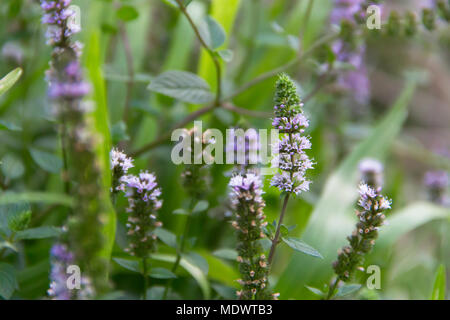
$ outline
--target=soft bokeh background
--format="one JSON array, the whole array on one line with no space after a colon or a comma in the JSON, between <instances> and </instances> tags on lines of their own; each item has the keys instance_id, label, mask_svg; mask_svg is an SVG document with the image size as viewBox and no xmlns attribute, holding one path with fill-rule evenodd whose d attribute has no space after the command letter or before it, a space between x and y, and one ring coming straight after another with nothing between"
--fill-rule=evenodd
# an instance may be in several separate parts
<instances>
[{"instance_id":1,"label":"soft bokeh background","mask_svg":"<svg viewBox=\"0 0 450 320\"><path fill-rule=\"evenodd\" d=\"M332 279L331 263L354 225L358 162L365 157L378 157L385 165L385 192L393 201L393 208L388 217L390 224L382 232L373 252L365 263L380 265L382 273L382 290L362 290L357 298L426 299L430 297L437 268L441 263L450 267L450 214L448 209L429 202L422 177L429 170L450 170L450 75L449 66L450 28L442 23L434 33L423 30L413 38L378 36L369 36L366 49L366 60L371 86L369 104L355 103L351 92L342 92L331 82L325 83L305 106L305 112L311 119L312 155L318 164L312 175L312 191L289 203L286 224L298 226L292 232L323 253L323 260L300 254L281 244L274 265L272 283L283 299L317 299L304 285L320 288ZM189 105L149 91L147 87L152 78L166 70L183 70L197 73L215 87L215 71L209 57L200 47L185 17L176 9L163 1L133 0L126 1L74 0L81 9L82 28L79 39L89 47L99 41L102 73L106 84L109 121L113 142L132 152L150 142L199 106ZM2 0L0 4L0 76L19 66L24 70L22 78L8 93L0 98L0 119L14 124L14 130L0 130L0 158L3 162L0 174L4 189L17 192L32 191L62 192L60 174L36 162L29 150L36 149L60 155L56 123L47 98L44 73L48 66L51 50L46 46L38 1L24 0ZM223 63L225 96L260 74L284 64L294 58L299 47L304 51L331 28L328 22L332 1L315 1L308 22L304 24L308 1L264 0L193 0L188 10L196 22L208 12L224 27L228 37L223 47L235 52L230 63ZM194 259L204 274L194 278L186 272L174 282L176 297L193 299L231 297L238 277L236 263L213 253L219 249L234 247L234 233L226 219L227 173L232 167L221 165L212 168L214 190L209 197L210 209L195 219L190 235L196 239L193 247ZM188 206L179 178L182 166L174 166L170 160L171 144L164 144L136 158L137 169L148 169L156 173L163 191L164 204L160 216L166 229L178 234L182 232L185 216L171 214L175 209ZM10 254L4 258L16 266L19 283L18 298L43 298L48 287L49 249L53 240L22 241L18 255ZM270 78L236 96L232 102L241 108L271 112L275 78ZM137 298L143 284L140 276L111 261L111 275L115 288L110 298ZM321 80L318 52L296 67L286 70L297 82L302 96L307 96ZM257 119L220 110L201 118L211 127L223 129L238 125L257 128L270 128L270 119ZM67 211L61 206L32 203L32 225L62 225ZM117 236L113 257L126 259L123 201L119 203ZM279 192L267 185L265 197L269 222L276 219L280 208ZM419 10L425 1L406 1L391 1L384 5L384 18L389 10ZM126 24L117 18L116 9L122 3L134 6L140 15ZM131 108L126 125L122 120L127 98ZM173 254L173 250L161 244L159 253ZM152 279L152 286L163 286L166 280ZM157 266L171 266L160 259L153 262ZM130 96L130 74L134 80ZM132 58L126 55L127 42ZM368 275L360 274L361 282Z\"/></svg>"}]
</instances>

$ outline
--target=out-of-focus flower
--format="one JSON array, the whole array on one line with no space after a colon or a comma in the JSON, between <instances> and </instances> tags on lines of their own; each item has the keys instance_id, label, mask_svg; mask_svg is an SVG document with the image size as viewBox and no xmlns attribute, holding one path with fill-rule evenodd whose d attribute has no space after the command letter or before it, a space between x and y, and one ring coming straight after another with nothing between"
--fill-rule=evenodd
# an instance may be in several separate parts
<instances>
[{"instance_id":1,"label":"out-of-focus flower","mask_svg":"<svg viewBox=\"0 0 450 320\"><path fill-rule=\"evenodd\" d=\"M361 176L361 182L365 183L376 190L382 187L383 183L383 164L379 161L375 159L370 158L366 158L361 160L359 164L359 169Z\"/></svg>"},{"instance_id":2,"label":"out-of-focus flower","mask_svg":"<svg viewBox=\"0 0 450 320\"><path fill-rule=\"evenodd\" d=\"M225 151L227 154L227 160L231 153L233 160L233 162L241 166L242 170L248 169L251 165L257 165L261 160L259 156L260 145L259 136L256 130L252 129L247 130L244 135L244 129L230 129L228 134L234 138L232 139L227 139L227 143L225 147ZM242 132L242 136L237 134L238 130Z\"/></svg>"},{"instance_id":3,"label":"out-of-focus flower","mask_svg":"<svg viewBox=\"0 0 450 320\"><path fill-rule=\"evenodd\" d=\"M10 61L18 65L21 65L23 61L24 57L24 53L22 48L19 44L12 42L8 42L3 45L1 52L3 57L6 61Z\"/></svg>"},{"instance_id":4,"label":"out-of-focus flower","mask_svg":"<svg viewBox=\"0 0 450 320\"><path fill-rule=\"evenodd\" d=\"M260 240L265 237L263 228L267 223L263 211L265 203L262 197L262 182L259 176L251 172L244 174L239 174L232 177L229 184L231 190L230 196L235 218L231 225L237 230L238 243L237 245L239 268L242 278L237 281L243 287L237 293L238 297L243 300L262 299L274 299L268 288L268 264L261 245Z\"/></svg>"},{"instance_id":5,"label":"out-of-focus flower","mask_svg":"<svg viewBox=\"0 0 450 320\"><path fill-rule=\"evenodd\" d=\"M188 152L190 158L189 163L185 164L184 170L181 174L181 182L187 193L192 199L200 199L206 197L210 184L209 167L206 163L211 163L214 159L211 154L205 152L205 146L215 141L208 139L209 134L208 130L202 133L198 126L194 126L192 129L183 131L183 135L181 139L187 139L190 141L190 145L184 151Z\"/></svg>"},{"instance_id":6,"label":"out-of-focus flower","mask_svg":"<svg viewBox=\"0 0 450 320\"><path fill-rule=\"evenodd\" d=\"M81 276L80 283L80 289L69 289L67 282L69 274L67 271L67 267L74 264L74 255L69 250L65 244L57 243L51 249L51 256L50 287L47 292L50 298L57 300L63 300L78 299L82 300L92 298L93 296L93 289L88 278Z\"/></svg>"},{"instance_id":7,"label":"out-of-focus flower","mask_svg":"<svg viewBox=\"0 0 450 320\"><path fill-rule=\"evenodd\" d=\"M163 224L157 220L156 212L162 207L162 202L159 198L161 195L161 190L157 186L156 178L154 174L145 171L136 176L133 175L123 176L121 180L125 187L128 204L127 211L129 215L127 222L128 235L130 238L130 244L127 250L132 255L143 258L147 257L149 253L155 250L156 246L156 236L153 231Z\"/></svg>"},{"instance_id":8,"label":"out-of-focus flower","mask_svg":"<svg viewBox=\"0 0 450 320\"><path fill-rule=\"evenodd\" d=\"M303 106L297 93L295 85L289 77L283 74L279 76L276 86L275 108L274 106L275 116L271 125L282 134L281 140L277 142L278 151L278 155L274 157L272 164L277 166L281 169L281 173L277 173L271 180L271 185L276 187L281 191L298 194L304 191L308 191L310 182L305 176L306 171L313 168L313 163L309 158L305 151L311 148L309 137L302 135L304 131L310 124L302 112L301 107Z\"/></svg>"},{"instance_id":9,"label":"out-of-focus flower","mask_svg":"<svg viewBox=\"0 0 450 320\"><path fill-rule=\"evenodd\" d=\"M68 159L73 159L68 165L67 180L75 183L78 191L74 193L75 203L68 225L68 242L75 257L76 264L80 266L91 280L97 293L101 293L107 286L107 264L105 259L99 252L103 250L104 240L101 230L103 220L102 216L106 211L104 199L108 196L103 190L101 168L95 151L99 142L98 136L92 131L93 125L85 115L91 105L83 100L89 92L89 85L83 78L79 58L82 45L70 38L79 31L79 26L74 23L75 10L70 7L71 0L48 0L40 2L44 13L42 22L47 25L47 42L53 49L49 69L46 74L46 79L49 84L49 96L53 103L60 125L64 148ZM71 184L67 182L66 187L70 190Z\"/></svg>"},{"instance_id":10,"label":"out-of-focus flower","mask_svg":"<svg viewBox=\"0 0 450 320\"><path fill-rule=\"evenodd\" d=\"M446 192L450 183L450 181L448 173L444 171L430 171L425 174L424 181L425 185L428 189L430 200L438 204L444 204L445 200Z\"/></svg>"}]
</instances>

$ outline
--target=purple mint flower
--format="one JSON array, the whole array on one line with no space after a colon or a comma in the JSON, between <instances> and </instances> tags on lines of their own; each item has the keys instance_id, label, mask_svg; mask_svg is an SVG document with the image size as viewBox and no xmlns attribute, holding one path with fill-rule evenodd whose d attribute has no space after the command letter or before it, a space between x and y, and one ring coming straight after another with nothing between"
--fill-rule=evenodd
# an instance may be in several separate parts
<instances>
[{"instance_id":1,"label":"purple mint flower","mask_svg":"<svg viewBox=\"0 0 450 320\"><path fill-rule=\"evenodd\" d=\"M279 130L282 135L281 139L276 144L279 153L272 159L272 165L281 169L281 173L277 173L271 180L271 185L276 187L281 191L298 194L309 190L310 181L305 178L306 170L313 169L313 163L306 154L306 150L311 149L311 143L309 137L302 135L309 125L309 121L301 111L302 104L297 94L295 86L290 78L285 75L281 75L276 85L275 114L273 121L274 128Z\"/></svg>"},{"instance_id":2,"label":"purple mint flower","mask_svg":"<svg viewBox=\"0 0 450 320\"><path fill-rule=\"evenodd\" d=\"M251 129L247 130L243 136L239 136L235 133L236 129L230 129L229 136L234 138L232 139L227 139L227 143L225 147L225 151L228 155L230 152L233 156L233 161L238 164L242 165L246 167L253 164L257 164L260 160L260 157L258 156L258 152L261 146L259 136L255 129ZM240 130L245 131L242 129L237 129ZM227 159L229 158L227 155Z\"/></svg>"},{"instance_id":3,"label":"purple mint flower","mask_svg":"<svg viewBox=\"0 0 450 320\"><path fill-rule=\"evenodd\" d=\"M50 286L47 292L50 298L57 300L84 299L90 299L93 295L93 290L88 279L85 277L80 278L80 289L69 289L67 285L68 276L67 267L74 264L74 257L73 253L69 251L68 247L64 244L57 243L52 247L50 252L51 256Z\"/></svg>"},{"instance_id":4,"label":"purple mint flower","mask_svg":"<svg viewBox=\"0 0 450 320\"><path fill-rule=\"evenodd\" d=\"M119 169L124 174L126 174L130 168L134 167L133 163L133 159L127 156L126 154L115 148L113 148L110 153L110 164L111 170Z\"/></svg>"},{"instance_id":5,"label":"purple mint flower","mask_svg":"<svg viewBox=\"0 0 450 320\"><path fill-rule=\"evenodd\" d=\"M70 23L69 19L75 15L75 11L69 8L71 1L68 0L41 1L41 7L45 12L42 19L42 23L48 25L47 34L46 32L47 43L53 46L58 47L64 46L67 38L80 31L80 26Z\"/></svg>"},{"instance_id":6,"label":"purple mint flower","mask_svg":"<svg viewBox=\"0 0 450 320\"><path fill-rule=\"evenodd\" d=\"M379 161L375 159L370 158L366 158L361 160L359 164L359 169L361 176L361 180L365 183L372 187L372 188L377 189L381 188L383 184L383 164Z\"/></svg>"},{"instance_id":7,"label":"purple mint flower","mask_svg":"<svg viewBox=\"0 0 450 320\"><path fill-rule=\"evenodd\" d=\"M350 48L348 44L344 43L342 40L338 40L333 43L332 48L339 62L348 64L352 66L353 70L342 70L338 77L337 82L340 87L349 92L353 93L355 101L361 104L366 104L370 97L370 84L367 69L364 62L365 50L365 46L360 46L355 49Z\"/></svg>"},{"instance_id":8,"label":"purple mint flower","mask_svg":"<svg viewBox=\"0 0 450 320\"><path fill-rule=\"evenodd\" d=\"M377 190L362 182L359 187L359 191L360 197L358 201L358 208L357 213L358 221L355 229L351 235L347 237L349 244L338 251L338 259L333 263L333 267L338 277L335 281L350 281L355 271L360 268L364 258L364 255L371 251L375 243L380 227L386 224L385 219L385 211L391 208L391 201L380 194L381 188Z\"/></svg>"},{"instance_id":9,"label":"purple mint flower","mask_svg":"<svg viewBox=\"0 0 450 320\"><path fill-rule=\"evenodd\" d=\"M244 174L239 174L232 177L229 184L231 190L230 195L232 207L235 213L235 221L232 221L232 226L236 229L238 241L237 245L239 268L242 278L236 281L243 287L237 293L238 298L243 300L260 299L272 299L274 298L268 289L268 264L260 242L265 236L263 229L267 224L263 211L265 203L261 196L263 192L262 189L263 184L259 176L251 171Z\"/></svg>"},{"instance_id":10,"label":"purple mint flower","mask_svg":"<svg viewBox=\"0 0 450 320\"><path fill-rule=\"evenodd\" d=\"M446 204L446 191L450 184L449 174L445 171L430 171L425 174L424 181L425 186L428 188L429 196L430 200L438 204Z\"/></svg>"},{"instance_id":11,"label":"purple mint flower","mask_svg":"<svg viewBox=\"0 0 450 320\"><path fill-rule=\"evenodd\" d=\"M128 234L130 238L130 244L126 251L135 256L142 257L146 257L151 251L155 250L156 242L156 236L154 233L155 228L161 227L162 223L157 221L156 212L162 207L162 200L159 199L161 195L161 190L157 187L156 178L154 174L145 171L140 173L139 176L130 175L121 177L121 181L125 194L128 199L128 206L126 210L129 214L127 222Z\"/></svg>"},{"instance_id":12,"label":"purple mint flower","mask_svg":"<svg viewBox=\"0 0 450 320\"><path fill-rule=\"evenodd\" d=\"M331 13L330 18L331 23L335 24L339 24L344 19L352 21L354 18L355 14L361 10L361 6L364 2L364 0L335 0L335 5Z\"/></svg>"}]
</instances>

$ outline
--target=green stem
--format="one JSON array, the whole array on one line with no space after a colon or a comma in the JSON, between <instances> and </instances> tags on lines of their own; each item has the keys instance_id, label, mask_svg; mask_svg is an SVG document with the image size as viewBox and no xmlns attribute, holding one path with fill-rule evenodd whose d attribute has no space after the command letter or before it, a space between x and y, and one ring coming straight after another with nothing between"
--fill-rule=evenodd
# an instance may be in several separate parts
<instances>
[{"instance_id":1,"label":"green stem","mask_svg":"<svg viewBox=\"0 0 450 320\"><path fill-rule=\"evenodd\" d=\"M269 267L271 265L274 255L276 247L278 244L280 234L280 230L282 223L286 210L287 204L290 196L289 192L285 197L284 199L283 206L281 211L279 220L278 222L276 231L274 239L273 238L268 260Z\"/></svg>"},{"instance_id":2,"label":"green stem","mask_svg":"<svg viewBox=\"0 0 450 320\"><path fill-rule=\"evenodd\" d=\"M181 241L179 249L177 251L176 259L171 271L175 274L180 264L181 258L183 253L191 223L192 218L192 209L194 201L191 200L191 202L189 206L189 214L187 218L184 230L181 236ZM172 279L167 282L163 296L163 300L166 300L170 290L170 287L173 281L173 279Z\"/></svg>"},{"instance_id":3,"label":"green stem","mask_svg":"<svg viewBox=\"0 0 450 320\"><path fill-rule=\"evenodd\" d=\"M334 293L339 282L339 277L337 277L334 282L333 285L330 286L328 294L326 298L326 300L330 300L334 295Z\"/></svg>"},{"instance_id":4,"label":"green stem","mask_svg":"<svg viewBox=\"0 0 450 320\"><path fill-rule=\"evenodd\" d=\"M211 58L215 66L216 72L217 89L216 94L214 106L219 108L221 100L222 84L221 65L218 57L214 51L207 45L205 41L202 37L197 27L189 14L186 9L186 8L181 0L176 0L180 8L181 12L185 15L195 34L203 48L207 51L208 54Z\"/></svg>"},{"instance_id":5,"label":"green stem","mask_svg":"<svg viewBox=\"0 0 450 320\"><path fill-rule=\"evenodd\" d=\"M147 298L147 290L149 285L148 276L148 271L147 260L144 256L143 261L143 269L144 285L143 300L146 300Z\"/></svg>"}]
</instances>

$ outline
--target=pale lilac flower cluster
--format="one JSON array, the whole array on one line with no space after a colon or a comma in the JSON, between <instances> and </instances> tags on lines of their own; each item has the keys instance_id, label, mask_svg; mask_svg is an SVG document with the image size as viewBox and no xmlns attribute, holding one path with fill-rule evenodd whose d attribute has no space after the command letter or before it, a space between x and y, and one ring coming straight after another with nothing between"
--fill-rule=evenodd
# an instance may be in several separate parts
<instances>
[{"instance_id":1,"label":"pale lilac flower cluster","mask_svg":"<svg viewBox=\"0 0 450 320\"><path fill-rule=\"evenodd\" d=\"M391 201L384 197L379 195L379 190L377 190L364 183L360 183L359 190L360 198L358 201L358 205L362 208L368 211L374 210L375 211L380 212L391 208ZM365 215L360 215L360 219L365 220ZM364 230L359 230L361 234Z\"/></svg>"},{"instance_id":2,"label":"pale lilac flower cluster","mask_svg":"<svg viewBox=\"0 0 450 320\"><path fill-rule=\"evenodd\" d=\"M354 20L356 14L361 11L361 6L366 0L335 0L334 2L335 4L331 13L330 18L331 23L336 24L340 24L341 21L345 19L348 20Z\"/></svg>"},{"instance_id":3,"label":"pale lilac flower cluster","mask_svg":"<svg viewBox=\"0 0 450 320\"><path fill-rule=\"evenodd\" d=\"M123 174L127 173L130 168L134 167L133 162L133 160L124 153L116 148L113 148L110 153L110 160L111 170L119 170L124 173Z\"/></svg>"},{"instance_id":4,"label":"pale lilac flower cluster","mask_svg":"<svg viewBox=\"0 0 450 320\"><path fill-rule=\"evenodd\" d=\"M339 87L353 94L355 101L361 104L366 104L370 97L370 83L367 70L364 59L365 55L365 46L361 45L352 49L342 40L337 40L333 43L332 48L339 62L348 64L352 66L353 70L342 70L337 79L337 83Z\"/></svg>"},{"instance_id":5,"label":"pale lilac flower cluster","mask_svg":"<svg viewBox=\"0 0 450 320\"><path fill-rule=\"evenodd\" d=\"M76 24L70 23L70 19L73 18L76 13L71 7L70 9L71 0L49 0L41 2L41 7L45 12L41 23L49 25L46 33L47 43L53 46L59 47L60 46L64 46L67 39L80 31L80 27Z\"/></svg>"},{"instance_id":6,"label":"pale lilac flower cluster","mask_svg":"<svg viewBox=\"0 0 450 320\"><path fill-rule=\"evenodd\" d=\"M383 184L383 164L379 161L375 159L370 158L366 158L361 160L359 164L359 169L361 176L361 181L367 184L371 187L375 189L381 188Z\"/></svg>"},{"instance_id":7,"label":"pale lilac flower cluster","mask_svg":"<svg viewBox=\"0 0 450 320\"><path fill-rule=\"evenodd\" d=\"M64 70L65 71L63 75L56 75L54 70L49 70L47 73L47 77L49 81L49 94L50 98L55 99L80 99L87 95L90 91L90 86L87 82L83 81L82 72L80 65L78 61L73 61L68 64Z\"/></svg>"},{"instance_id":8,"label":"pale lilac flower cluster","mask_svg":"<svg viewBox=\"0 0 450 320\"><path fill-rule=\"evenodd\" d=\"M235 205L238 203L239 199L243 197L247 200L253 200L257 202L261 202L262 198L261 196L263 192L262 189L262 183L261 179L257 174L253 173L248 173L244 175L239 174L234 176L230 179L229 187L230 186L232 190L230 194L232 200L232 204Z\"/></svg>"},{"instance_id":9,"label":"pale lilac flower cluster","mask_svg":"<svg viewBox=\"0 0 450 320\"><path fill-rule=\"evenodd\" d=\"M161 195L161 190L157 186L156 178L154 174L145 171L140 173L138 176L128 175L121 178L128 201L127 211L129 215L127 222L128 235L130 238L130 243L129 247L126 251L133 255L140 257L146 257L148 253L155 250L156 242L156 236L154 233L155 228L161 227L162 223L157 220L156 212L161 208L163 202L159 198Z\"/></svg>"},{"instance_id":10,"label":"pale lilac flower cluster","mask_svg":"<svg viewBox=\"0 0 450 320\"><path fill-rule=\"evenodd\" d=\"M341 39L337 39L332 45L332 49L336 57L337 61L351 65L354 68L351 70L341 71L337 80L339 87L353 94L355 101L361 104L366 104L370 97L370 85L367 71L364 60L365 52L365 47L363 44L349 43ZM365 8L372 2L364 0L335 0L335 4L330 16L330 23L339 25L344 21L355 27L357 21L364 21L366 13Z\"/></svg>"},{"instance_id":11,"label":"pale lilac flower cluster","mask_svg":"<svg viewBox=\"0 0 450 320\"><path fill-rule=\"evenodd\" d=\"M445 171L430 171L425 174L424 180L424 184L428 189L430 200L438 204L446 204L446 193L450 183L449 174Z\"/></svg>"},{"instance_id":12,"label":"pale lilac flower cluster","mask_svg":"<svg viewBox=\"0 0 450 320\"><path fill-rule=\"evenodd\" d=\"M277 166L282 172L275 175L271 181L271 185L276 187L283 191L298 194L309 190L310 181L305 178L306 171L313 168L313 163L309 158L305 151L311 148L311 143L308 137L303 135L305 128L309 127L309 122L301 111L302 104L298 96L295 86L290 78L285 75L281 75L276 85L275 112L275 117L272 123L273 127L283 134L281 140L276 143L278 154L272 159L272 165Z\"/></svg>"},{"instance_id":13,"label":"pale lilac flower cluster","mask_svg":"<svg viewBox=\"0 0 450 320\"><path fill-rule=\"evenodd\" d=\"M112 184L111 193L115 193L120 190L124 190L125 187L123 183L120 182L122 177L127 174L130 168L134 167L133 163L133 159L129 157L124 153L117 148L113 148L110 152L110 166L112 173Z\"/></svg>"},{"instance_id":14,"label":"pale lilac flower cluster","mask_svg":"<svg viewBox=\"0 0 450 320\"><path fill-rule=\"evenodd\" d=\"M92 298L93 292L89 279L82 276L80 280L80 289L69 289L67 285L68 276L67 267L74 264L74 255L69 250L65 244L57 243L51 249L51 256L50 287L47 292L50 298L57 300L61 300L80 299L80 300Z\"/></svg>"}]
</instances>

